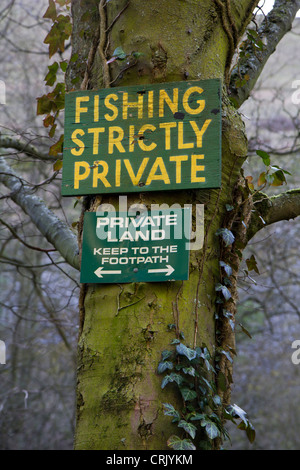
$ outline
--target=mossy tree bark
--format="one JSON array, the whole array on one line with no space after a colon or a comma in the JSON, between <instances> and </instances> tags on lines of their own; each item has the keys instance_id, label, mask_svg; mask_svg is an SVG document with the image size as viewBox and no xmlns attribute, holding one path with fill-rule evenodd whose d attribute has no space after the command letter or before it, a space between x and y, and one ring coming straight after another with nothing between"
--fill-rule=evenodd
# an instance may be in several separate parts
<instances>
[{"instance_id":1,"label":"mossy tree bark","mask_svg":"<svg viewBox=\"0 0 300 470\"><path fill-rule=\"evenodd\" d=\"M240 171L247 154L247 142L243 122L237 110L232 107L227 95L228 67L237 44L251 18L252 11L258 2L249 0L230 1L210 0L141 0L87 1L73 0L72 7L74 25L73 38L73 53L78 54L78 60L69 67L67 82L69 89L74 88L74 78L79 77L82 88L97 89L102 87L200 79L221 78L223 82L222 186L220 190L209 190L144 193L129 197L129 204L140 201L147 206L154 204L205 204L205 235L203 249L191 252L189 281L180 282L148 283L83 286L81 296L81 329L79 344L77 419L75 449L127 450L136 449L167 450L167 439L173 434L178 434L178 429L163 412L162 403L169 402L181 409L181 398L172 384L161 390L161 378L156 371L163 350L168 348L173 337L166 325L173 323L185 334L185 345L192 347L206 345L212 354L220 347L230 353L234 348L234 336L227 317L215 324L217 308L215 284L222 281L219 259L230 263L234 270L232 278L231 298L224 307L234 315L236 306L236 277L240 261L235 248L242 249L246 242L245 225L250 216L251 199ZM130 59L124 66L116 61L108 66L106 60L119 45L128 55L134 51L142 52L140 59ZM227 391L218 390L225 404L230 401L231 365L225 356L219 364L227 379ZM94 211L100 203L107 202L118 205L117 197L85 197L84 210ZM236 247L222 245L215 231L226 227L233 231L236 237ZM226 209L226 203L236 208L229 213Z\"/></svg>"}]
</instances>

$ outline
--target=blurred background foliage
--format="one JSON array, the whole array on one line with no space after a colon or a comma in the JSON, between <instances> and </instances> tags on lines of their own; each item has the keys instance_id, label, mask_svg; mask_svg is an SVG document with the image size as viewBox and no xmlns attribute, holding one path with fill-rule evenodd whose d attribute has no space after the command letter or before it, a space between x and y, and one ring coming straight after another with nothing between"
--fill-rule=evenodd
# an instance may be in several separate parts
<instances>
[{"instance_id":1,"label":"blurred background foliage","mask_svg":"<svg viewBox=\"0 0 300 470\"><path fill-rule=\"evenodd\" d=\"M0 225L0 337L7 345L7 364L0 366L0 450L41 449L73 449L76 373L76 348L78 329L78 313L79 275L54 252L31 250L15 238L5 225ZM231 450L261 449L300 449L298 430L300 422L300 366L291 362L292 342L300 338L300 297L299 220L275 224L257 235L248 245L240 275L240 297L236 332L237 342L232 403L237 403L246 410L256 429L257 438L251 446L243 432L229 428L233 440L224 447ZM48 0L2 0L0 8L0 79L6 83L6 105L0 105L0 136L11 136L35 145L41 152L47 152L57 139L50 138L41 118L36 115L36 98L45 93L44 79L49 65L48 48L43 42L49 28L49 20L42 19L48 4ZM259 175L266 169L256 150L263 150L270 155L272 163L288 171L286 189L300 186L297 158L299 154L300 105L292 102L294 80L300 79L300 69L297 54L300 37L300 19L296 19L294 28L282 41L267 65L251 97L241 109L249 137L249 157L244 168L245 176L251 176L256 188ZM75 228L81 209L81 202L72 198L60 199L61 174L52 179L54 161L38 160L19 152L0 148L0 153L31 183L33 192L39 195L55 213ZM6 190L1 187L0 198L0 217L16 231L19 237L32 245L46 250L50 248L31 224L29 220L10 199ZM70 43L58 60L69 60ZM63 130L63 113L58 120L57 136ZM276 186L263 190L269 194L276 194ZM253 254L255 263L246 264Z\"/></svg>"}]
</instances>

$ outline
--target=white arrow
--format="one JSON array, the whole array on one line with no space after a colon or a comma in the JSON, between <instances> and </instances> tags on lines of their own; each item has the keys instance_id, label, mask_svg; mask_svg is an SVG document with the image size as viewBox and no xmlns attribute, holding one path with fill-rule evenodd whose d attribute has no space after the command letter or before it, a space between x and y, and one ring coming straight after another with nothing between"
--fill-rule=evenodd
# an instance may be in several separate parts
<instances>
[{"instance_id":1,"label":"white arrow","mask_svg":"<svg viewBox=\"0 0 300 470\"><path fill-rule=\"evenodd\" d=\"M120 274L123 272L119 270L104 271L104 269L103 267L99 267L94 273L95 273L97 277L102 278L103 276L103 275L107 274L111 275Z\"/></svg>"},{"instance_id":2,"label":"white arrow","mask_svg":"<svg viewBox=\"0 0 300 470\"><path fill-rule=\"evenodd\" d=\"M168 265L167 264L166 269L150 269L149 268L148 273L166 273L166 276L170 276L175 270L172 266Z\"/></svg>"}]
</instances>

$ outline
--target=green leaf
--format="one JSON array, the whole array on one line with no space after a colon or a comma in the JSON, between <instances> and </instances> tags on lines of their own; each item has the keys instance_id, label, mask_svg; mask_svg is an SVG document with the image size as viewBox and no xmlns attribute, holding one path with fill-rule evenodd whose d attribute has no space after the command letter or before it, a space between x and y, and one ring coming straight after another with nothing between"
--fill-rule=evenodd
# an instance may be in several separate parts
<instances>
[{"instance_id":1,"label":"green leaf","mask_svg":"<svg viewBox=\"0 0 300 470\"><path fill-rule=\"evenodd\" d=\"M226 286L223 285L218 283L215 288L216 291L221 291L226 301L230 299L231 298L231 294L229 290Z\"/></svg>"},{"instance_id":2,"label":"green leaf","mask_svg":"<svg viewBox=\"0 0 300 470\"><path fill-rule=\"evenodd\" d=\"M180 419L180 415L178 411L172 405L168 403L163 403L164 409L164 415L173 417L174 418L179 421Z\"/></svg>"},{"instance_id":3,"label":"green leaf","mask_svg":"<svg viewBox=\"0 0 300 470\"><path fill-rule=\"evenodd\" d=\"M194 390L184 387L179 389L181 390L180 391L184 400L187 401L191 401L197 398L197 394Z\"/></svg>"},{"instance_id":4,"label":"green leaf","mask_svg":"<svg viewBox=\"0 0 300 470\"><path fill-rule=\"evenodd\" d=\"M223 267L224 270L228 277L230 277L231 276L233 271L232 270L231 266L230 266L223 261L220 261L219 263L221 267Z\"/></svg>"},{"instance_id":5,"label":"green leaf","mask_svg":"<svg viewBox=\"0 0 300 470\"><path fill-rule=\"evenodd\" d=\"M222 228L217 230L216 235L218 236L220 235L225 243L225 245L226 247L232 244L235 240L235 238L233 234L229 229L225 228Z\"/></svg>"},{"instance_id":6,"label":"green leaf","mask_svg":"<svg viewBox=\"0 0 300 470\"><path fill-rule=\"evenodd\" d=\"M165 362L160 362L158 366L157 372L160 374L166 371L167 370L172 370L173 368L173 364L172 362L164 361Z\"/></svg>"},{"instance_id":7,"label":"green leaf","mask_svg":"<svg viewBox=\"0 0 300 470\"><path fill-rule=\"evenodd\" d=\"M178 436L174 435L168 439L167 444L170 447L175 450L196 450L196 448L192 441L188 439L180 439Z\"/></svg>"},{"instance_id":8,"label":"green leaf","mask_svg":"<svg viewBox=\"0 0 300 470\"><path fill-rule=\"evenodd\" d=\"M182 384L183 380L182 376L178 374L174 373L170 373L172 374L165 376L163 380L162 381L161 388L163 389L168 383L172 383L175 382L179 386Z\"/></svg>"},{"instance_id":9,"label":"green leaf","mask_svg":"<svg viewBox=\"0 0 300 470\"><path fill-rule=\"evenodd\" d=\"M252 337L248 330L240 323L239 324L239 325L244 333L251 339L252 339Z\"/></svg>"},{"instance_id":10,"label":"green leaf","mask_svg":"<svg viewBox=\"0 0 300 470\"><path fill-rule=\"evenodd\" d=\"M270 166L270 157L268 153L262 150L258 150L257 149L256 154L262 158L263 162L265 165L266 166Z\"/></svg>"},{"instance_id":11,"label":"green leaf","mask_svg":"<svg viewBox=\"0 0 300 470\"><path fill-rule=\"evenodd\" d=\"M62 160L58 160L54 163L53 168L54 171L58 171L62 168L63 164Z\"/></svg>"},{"instance_id":12,"label":"green leaf","mask_svg":"<svg viewBox=\"0 0 300 470\"><path fill-rule=\"evenodd\" d=\"M188 422L184 420L182 420L178 423L178 427L180 427L184 429L192 438L193 439L194 439L196 435L197 427L191 423Z\"/></svg>"},{"instance_id":13,"label":"green leaf","mask_svg":"<svg viewBox=\"0 0 300 470\"><path fill-rule=\"evenodd\" d=\"M248 425L247 413L237 405L235 404L232 405L229 405L227 408L227 412L232 416L235 418L237 417L241 419L245 424L247 427Z\"/></svg>"},{"instance_id":14,"label":"green leaf","mask_svg":"<svg viewBox=\"0 0 300 470\"><path fill-rule=\"evenodd\" d=\"M246 261L247 267L249 271L255 270L254 271L258 274L260 274L257 264L256 259L254 255L253 255L248 259Z\"/></svg>"},{"instance_id":15,"label":"green leaf","mask_svg":"<svg viewBox=\"0 0 300 470\"><path fill-rule=\"evenodd\" d=\"M194 367L191 366L187 368L183 368L182 370L185 374L195 377L196 375L196 371Z\"/></svg>"},{"instance_id":16,"label":"green leaf","mask_svg":"<svg viewBox=\"0 0 300 470\"><path fill-rule=\"evenodd\" d=\"M56 6L54 0L49 0L49 6L44 15L43 18L47 19L51 19L53 22L55 21L57 17Z\"/></svg>"},{"instance_id":17,"label":"green leaf","mask_svg":"<svg viewBox=\"0 0 300 470\"><path fill-rule=\"evenodd\" d=\"M181 343L176 346L176 350L178 354L183 355L190 361L196 358L197 354L196 351L185 346L185 345Z\"/></svg>"},{"instance_id":18,"label":"green leaf","mask_svg":"<svg viewBox=\"0 0 300 470\"><path fill-rule=\"evenodd\" d=\"M61 63L60 61L60 66L61 70L65 73L67 69L68 65L68 62L66 61L62 61Z\"/></svg>"},{"instance_id":19,"label":"green leaf","mask_svg":"<svg viewBox=\"0 0 300 470\"><path fill-rule=\"evenodd\" d=\"M211 439L215 439L215 438L220 436L220 432L216 424L211 421L210 421L205 425L205 429L207 436Z\"/></svg>"},{"instance_id":20,"label":"green leaf","mask_svg":"<svg viewBox=\"0 0 300 470\"><path fill-rule=\"evenodd\" d=\"M64 139L64 135L61 135L59 140L55 144L51 146L49 151L49 155L54 156L56 157L58 154L63 153L63 147Z\"/></svg>"},{"instance_id":21,"label":"green leaf","mask_svg":"<svg viewBox=\"0 0 300 470\"><path fill-rule=\"evenodd\" d=\"M202 420L206 417L205 416L204 414L196 413L190 418L192 422L193 421L197 421Z\"/></svg>"},{"instance_id":22,"label":"green leaf","mask_svg":"<svg viewBox=\"0 0 300 470\"><path fill-rule=\"evenodd\" d=\"M226 377L223 372L220 371L218 374L217 380L219 388L224 392L227 390L227 381Z\"/></svg>"},{"instance_id":23,"label":"green leaf","mask_svg":"<svg viewBox=\"0 0 300 470\"><path fill-rule=\"evenodd\" d=\"M220 349L220 353L224 355L225 355L225 356L232 364L233 360L229 352L222 349L221 351Z\"/></svg>"},{"instance_id":24,"label":"green leaf","mask_svg":"<svg viewBox=\"0 0 300 470\"><path fill-rule=\"evenodd\" d=\"M162 361L164 361L173 355L173 352L169 350L166 350L162 351L161 355Z\"/></svg>"},{"instance_id":25,"label":"green leaf","mask_svg":"<svg viewBox=\"0 0 300 470\"><path fill-rule=\"evenodd\" d=\"M127 55L126 54L120 45L119 47L117 47L114 51L112 55L112 57L114 57L119 60L123 60L126 59Z\"/></svg>"}]
</instances>

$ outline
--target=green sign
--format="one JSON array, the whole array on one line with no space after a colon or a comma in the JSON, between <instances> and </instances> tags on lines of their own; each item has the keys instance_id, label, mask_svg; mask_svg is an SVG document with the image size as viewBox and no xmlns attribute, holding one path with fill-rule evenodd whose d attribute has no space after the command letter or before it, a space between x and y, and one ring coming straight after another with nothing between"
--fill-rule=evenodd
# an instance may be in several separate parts
<instances>
[{"instance_id":1,"label":"green sign","mask_svg":"<svg viewBox=\"0 0 300 470\"><path fill-rule=\"evenodd\" d=\"M142 282L159 282L171 280L187 280L189 275L189 246L191 223L191 212L190 208L144 212L140 214L125 212L116 213L112 212L105 213L101 212L86 212L84 216L84 225L80 283L119 283Z\"/></svg>"},{"instance_id":2,"label":"green sign","mask_svg":"<svg viewBox=\"0 0 300 470\"><path fill-rule=\"evenodd\" d=\"M104 89L97 91L81 91L71 92L66 95L62 193L65 196L110 193L122 193L200 188L213 188L220 187L221 181L221 82L217 79L209 80L143 85L129 87Z\"/></svg>"}]
</instances>

